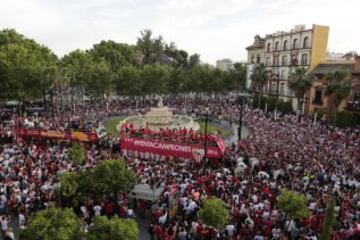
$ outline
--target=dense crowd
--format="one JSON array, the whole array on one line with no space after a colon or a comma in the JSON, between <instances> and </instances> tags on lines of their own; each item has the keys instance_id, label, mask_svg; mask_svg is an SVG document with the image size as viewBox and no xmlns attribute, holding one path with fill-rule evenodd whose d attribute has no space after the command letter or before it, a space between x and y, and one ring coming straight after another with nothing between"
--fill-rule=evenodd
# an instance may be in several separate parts
<instances>
[{"instance_id":1,"label":"dense crowd","mask_svg":"<svg viewBox=\"0 0 360 240\"><path fill-rule=\"evenodd\" d=\"M316 123L310 119L294 115L279 115L245 107L244 116L244 124L251 133L247 138L236 143L236 147L228 147L221 165L215 168L208 162L204 171L199 171L199 166L195 166L193 161L162 158L150 160L132 157L125 158L128 168L133 170L138 177L140 183L164 186L164 192L158 202L152 208L152 220L148 230L152 239L168 240L173 239L208 239L212 237L220 239L317 239L324 223L325 208L329 197L334 197L336 205L336 223L332 232L332 239L359 239L360 229L360 129L339 129L320 122ZM26 221L31 213L47 206L54 201L54 190L57 186L56 177L58 173L76 170L77 166L67 159L68 143L38 142L29 142L13 139L13 130L16 125L35 124L41 127L67 128L74 119L96 119L92 124L101 125L101 117L115 115L135 115L139 112L146 113L154 102L150 99L132 98L124 98L81 106L67 110L57 119L50 114L42 114L24 117L15 117L0 125L1 140L0 153L0 210L2 215L0 219L3 233L10 232L10 216L17 216L19 227L26 227ZM239 106L233 97L220 96L211 98L196 99L192 97L184 98L165 98L165 104L173 108L175 113L184 112L196 116L208 111L210 116L219 121L236 122L239 115ZM90 200L82 204L78 212L84 220L84 231L91 227L92 216L118 214L124 217L135 217L135 211L142 213L147 204L140 201L134 202L122 194L116 204L109 197L99 201ZM225 201L230 209L231 218L224 230L219 231L203 223L196 215L205 197L216 197ZM284 188L305 193L312 216L304 220L294 220L283 214L278 208L276 199ZM91 167L114 153L112 148L101 145L88 145L87 159L82 167ZM169 220L169 194L175 187L180 193L178 202L179 212L173 219ZM113 145L119 139L113 138L109 140ZM85 121L77 121L81 124Z\"/></svg>"},{"instance_id":2,"label":"dense crowd","mask_svg":"<svg viewBox=\"0 0 360 240\"><path fill-rule=\"evenodd\" d=\"M161 128L158 130L150 130L149 126L139 127L131 123L124 123L121 128L120 133L123 135L131 137L135 136L139 138L152 139L159 139L174 142L178 142L201 143L203 144L206 140L210 144L215 144L217 139L217 135L221 135L221 132L204 134L203 132L198 133L191 129L182 128L176 129Z\"/></svg>"}]
</instances>

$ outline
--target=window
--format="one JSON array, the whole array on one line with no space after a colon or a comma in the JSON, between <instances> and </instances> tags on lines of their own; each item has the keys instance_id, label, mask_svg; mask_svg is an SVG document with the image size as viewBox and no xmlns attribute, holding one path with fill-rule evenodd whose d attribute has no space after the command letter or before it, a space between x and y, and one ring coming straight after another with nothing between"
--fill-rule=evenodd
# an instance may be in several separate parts
<instances>
[{"instance_id":1,"label":"window","mask_svg":"<svg viewBox=\"0 0 360 240\"><path fill-rule=\"evenodd\" d=\"M285 85L286 84L282 83L280 85L280 92L279 90L280 94L280 95L284 95Z\"/></svg>"},{"instance_id":2,"label":"window","mask_svg":"<svg viewBox=\"0 0 360 240\"><path fill-rule=\"evenodd\" d=\"M298 48L297 43L297 39L294 39L293 42L293 49L294 49Z\"/></svg>"},{"instance_id":3,"label":"window","mask_svg":"<svg viewBox=\"0 0 360 240\"><path fill-rule=\"evenodd\" d=\"M282 56L282 60L281 64L282 66L286 66L287 64L287 56L285 55Z\"/></svg>"},{"instance_id":4,"label":"window","mask_svg":"<svg viewBox=\"0 0 360 240\"><path fill-rule=\"evenodd\" d=\"M288 95L291 96L295 96L294 91L288 88L287 91L288 91Z\"/></svg>"},{"instance_id":5,"label":"window","mask_svg":"<svg viewBox=\"0 0 360 240\"><path fill-rule=\"evenodd\" d=\"M308 48L309 46L309 41L308 37L305 37L303 41L303 48Z\"/></svg>"},{"instance_id":6,"label":"window","mask_svg":"<svg viewBox=\"0 0 360 240\"><path fill-rule=\"evenodd\" d=\"M292 60L291 61L292 65L298 65L298 62L297 55L293 54L295 55L292 55Z\"/></svg>"},{"instance_id":7,"label":"window","mask_svg":"<svg viewBox=\"0 0 360 240\"><path fill-rule=\"evenodd\" d=\"M308 65L308 54L302 54L301 59L301 65Z\"/></svg>"},{"instance_id":8,"label":"window","mask_svg":"<svg viewBox=\"0 0 360 240\"><path fill-rule=\"evenodd\" d=\"M283 50L288 50L288 42L286 39L283 44Z\"/></svg>"},{"instance_id":9,"label":"window","mask_svg":"<svg viewBox=\"0 0 360 240\"><path fill-rule=\"evenodd\" d=\"M276 42L275 47L275 51L279 51L279 42Z\"/></svg>"},{"instance_id":10,"label":"window","mask_svg":"<svg viewBox=\"0 0 360 240\"><path fill-rule=\"evenodd\" d=\"M281 73L280 78L281 80L285 80L285 70L282 70Z\"/></svg>"},{"instance_id":11,"label":"window","mask_svg":"<svg viewBox=\"0 0 360 240\"><path fill-rule=\"evenodd\" d=\"M315 96L313 102L313 104L320 105L322 105L322 90L320 89L316 89L315 92Z\"/></svg>"},{"instance_id":12,"label":"window","mask_svg":"<svg viewBox=\"0 0 360 240\"><path fill-rule=\"evenodd\" d=\"M270 57L267 57L266 60L266 66L269 66L270 64Z\"/></svg>"},{"instance_id":13,"label":"window","mask_svg":"<svg viewBox=\"0 0 360 240\"><path fill-rule=\"evenodd\" d=\"M255 55L252 55L251 58L251 63L255 63Z\"/></svg>"},{"instance_id":14,"label":"window","mask_svg":"<svg viewBox=\"0 0 360 240\"><path fill-rule=\"evenodd\" d=\"M257 54L256 63L258 63L259 64L261 59L259 54L258 56Z\"/></svg>"},{"instance_id":15,"label":"window","mask_svg":"<svg viewBox=\"0 0 360 240\"><path fill-rule=\"evenodd\" d=\"M267 52L270 52L271 44L269 42L267 45Z\"/></svg>"},{"instance_id":16,"label":"window","mask_svg":"<svg viewBox=\"0 0 360 240\"><path fill-rule=\"evenodd\" d=\"M274 56L273 64L274 66L278 66L279 64L279 56Z\"/></svg>"},{"instance_id":17,"label":"window","mask_svg":"<svg viewBox=\"0 0 360 240\"><path fill-rule=\"evenodd\" d=\"M273 94L277 94L277 83L274 83L273 81L271 88L271 93Z\"/></svg>"}]
</instances>

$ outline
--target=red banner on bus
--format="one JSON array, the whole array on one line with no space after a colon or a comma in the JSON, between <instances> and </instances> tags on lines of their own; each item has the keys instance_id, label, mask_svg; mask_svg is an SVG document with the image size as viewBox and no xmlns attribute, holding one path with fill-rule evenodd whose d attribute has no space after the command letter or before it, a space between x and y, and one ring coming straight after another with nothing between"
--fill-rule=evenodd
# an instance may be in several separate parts
<instances>
[{"instance_id":1,"label":"red banner on bus","mask_svg":"<svg viewBox=\"0 0 360 240\"><path fill-rule=\"evenodd\" d=\"M73 141L88 142L94 142L99 140L99 138L96 132L92 132L70 131L64 131L52 130L36 129L18 128L17 127L16 132L17 137L26 138L46 139L63 140Z\"/></svg>"},{"instance_id":2,"label":"red banner on bus","mask_svg":"<svg viewBox=\"0 0 360 240\"><path fill-rule=\"evenodd\" d=\"M148 153L157 155L162 156L182 158L194 159L194 153L205 150L203 144L193 143L195 144L187 143L175 142L167 141L156 139L144 139L140 138L128 137L122 136L120 143L120 147L121 151L128 151ZM212 145L207 145L207 152L206 157L210 159L221 159L224 153L225 148L220 148L217 143L216 146ZM220 147L223 143L221 139Z\"/></svg>"}]
</instances>

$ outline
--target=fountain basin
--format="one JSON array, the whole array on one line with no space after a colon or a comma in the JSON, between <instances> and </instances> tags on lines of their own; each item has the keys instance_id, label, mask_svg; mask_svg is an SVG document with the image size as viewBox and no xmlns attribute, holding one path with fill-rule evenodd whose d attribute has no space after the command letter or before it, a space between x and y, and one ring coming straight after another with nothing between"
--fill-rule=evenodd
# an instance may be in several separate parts
<instances>
[{"instance_id":1,"label":"fountain basin","mask_svg":"<svg viewBox=\"0 0 360 240\"><path fill-rule=\"evenodd\" d=\"M165 128L172 129L192 129L193 131L197 131L200 129L200 125L194 121L192 117L188 116L180 115L171 115L170 118L164 118L157 116L150 116L149 121L147 120L146 115L142 116L130 116L121 121L117 126L117 130L120 130L122 125L125 124L132 124L137 128L142 128L147 126L148 128L152 130L157 131L161 129L167 129Z\"/></svg>"}]
</instances>

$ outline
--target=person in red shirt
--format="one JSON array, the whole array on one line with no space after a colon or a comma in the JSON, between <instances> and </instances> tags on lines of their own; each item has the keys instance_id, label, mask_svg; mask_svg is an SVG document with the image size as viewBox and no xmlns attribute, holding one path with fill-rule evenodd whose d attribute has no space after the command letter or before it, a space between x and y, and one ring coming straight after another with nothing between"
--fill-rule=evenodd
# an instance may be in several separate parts
<instances>
[{"instance_id":1,"label":"person in red shirt","mask_svg":"<svg viewBox=\"0 0 360 240\"><path fill-rule=\"evenodd\" d=\"M205 227L200 233L200 239L206 240L204 239L210 239L211 233L208 227Z\"/></svg>"},{"instance_id":2,"label":"person in red shirt","mask_svg":"<svg viewBox=\"0 0 360 240\"><path fill-rule=\"evenodd\" d=\"M113 215L114 210L114 206L113 202L109 200L109 201L106 202L104 208L104 210L107 216L110 217Z\"/></svg>"},{"instance_id":3,"label":"person in red shirt","mask_svg":"<svg viewBox=\"0 0 360 240\"><path fill-rule=\"evenodd\" d=\"M157 239L162 239L163 235L163 230L159 224L158 224L153 228L153 232Z\"/></svg>"},{"instance_id":4,"label":"person in red shirt","mask_svg":"<svg viewBox=\"0 0 360 240\"><path fill-rule=\"evenodd\" d=\"M196 228L197 238L200 238L202 236L202 232L204 228L203 229L203 224L201 223L200 222Z\"/></svg>"}]
</instances>

